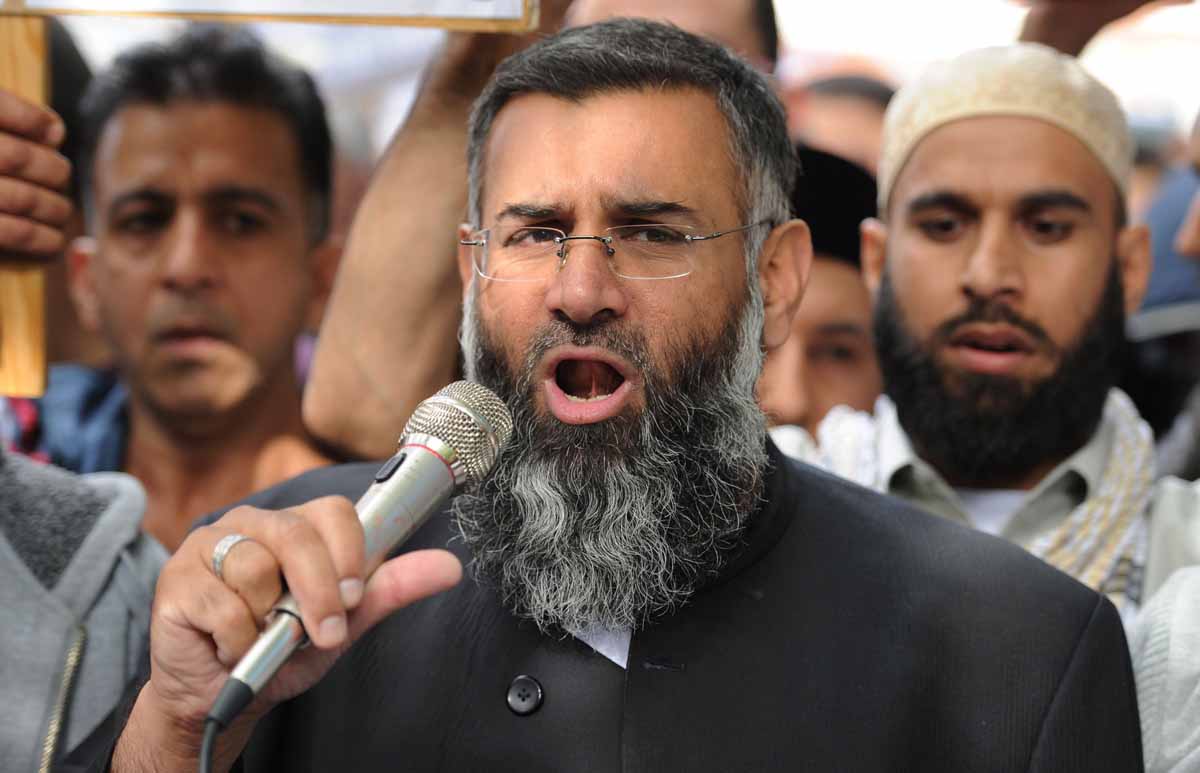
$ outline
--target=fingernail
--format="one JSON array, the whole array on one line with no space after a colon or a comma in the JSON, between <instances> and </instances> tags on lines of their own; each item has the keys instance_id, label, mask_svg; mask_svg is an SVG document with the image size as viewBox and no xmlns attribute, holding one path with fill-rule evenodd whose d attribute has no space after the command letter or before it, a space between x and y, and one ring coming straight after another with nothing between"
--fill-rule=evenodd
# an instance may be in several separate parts
<instances>
[{"instance_id":1,"label":"fingernail","mask_svg":"<svg viewBox=\"0 0 1200 773\"><path fill-rule=\"evenodd\" d=\"M55 147L59 146L65 138L65 126L61 121L55 120L47 127L44 133L44 140Z\"/></svg>"},{"instance_id":2,"label":"fingernail","mask_svg":"<svg viewBox=\"0 0 1200 773\"><path fill-rule=\"evenodd\" d=\"M363 584L361 580L354 578L342 579L339 585L339 589L342 602L346 608L352 608L356 606L362 598L363 592Z\"/></svg>"},{"instance_id":3,"label":"fingernail","mask_svg":"<svg viewBox=\"0 0 1200 773\"><path fill-rule=\"evenodd\" d=\"M320 637L325 646L332 646L340 643L344 638L346 634L346 623L344 615L331 615L323 620L320 624L319 629Z\"/></svg>"}]
</instances>

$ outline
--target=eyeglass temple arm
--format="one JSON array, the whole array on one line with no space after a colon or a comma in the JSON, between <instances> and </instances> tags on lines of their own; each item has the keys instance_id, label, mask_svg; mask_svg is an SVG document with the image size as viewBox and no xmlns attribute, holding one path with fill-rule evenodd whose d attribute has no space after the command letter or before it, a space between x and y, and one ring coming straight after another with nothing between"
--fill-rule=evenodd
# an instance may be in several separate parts
<instances>
[{"instance_id":1,"label":"eyeglass temple arm","mask_svg":"<svg viewBox=\"0 0 1200 773\"><path fill-rule=\"evenodd\" d=\"M762 220L757 222L722 231L718 231L707 235L689 235L685 237L689 242L698 241L704 241L718 238L733 233L749 230L758 226L771 224L771 220Z\"/></svg>"}]
</instances>

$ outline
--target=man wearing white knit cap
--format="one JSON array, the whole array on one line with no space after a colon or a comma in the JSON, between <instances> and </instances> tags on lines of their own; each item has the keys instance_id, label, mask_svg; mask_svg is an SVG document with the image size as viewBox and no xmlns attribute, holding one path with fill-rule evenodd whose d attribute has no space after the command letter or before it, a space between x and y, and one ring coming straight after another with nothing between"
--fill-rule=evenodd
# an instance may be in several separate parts
<instances>
[{"instance_id":1,"label":"man wearing white knit cap","mask_svg":"<svg viewBox=\"0 0 1200 773\"><path fill-rule=\"evenodd\" d=\"M937 513L1007 538L1111 598L1127 620L1176 567L1200 561L1200 499L1195 488L1176 480L1154 481L1152 434L1127 397L1113 387L1122 357L1125 315L1139 307L1150 268L1148 233L1125 220L1123 203L1133 152L1125 117L1114 96L1074 59L1034 43L976 50L934 67L898 93L887 114L879 180L879 218L863 224L863 271L875 299L875 334L887 392L871 416L839 407L818 429L816 460L864 484L899 496Z\"/></svg>"}]
</instances>

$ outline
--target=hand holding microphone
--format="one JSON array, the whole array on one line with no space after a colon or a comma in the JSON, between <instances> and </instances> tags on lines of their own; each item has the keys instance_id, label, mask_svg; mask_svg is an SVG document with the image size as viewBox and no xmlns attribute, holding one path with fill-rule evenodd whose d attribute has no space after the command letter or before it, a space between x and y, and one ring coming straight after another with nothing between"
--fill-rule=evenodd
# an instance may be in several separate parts
<instances>
[{"instance_id":1,"label":"hand holding microphone","mask_svg":"<svg viewBox=\"0 0 1200 773\"><path fill-rule=\"evenodd\" d=\"M459 486L476 484L486 475L512 427L504 404L486 388L458 381L420 405L406 428L399 453L377 472L376 481L354 508L342 497L326 497L281 512L241 506L212 525L195 530L162 570L151 625L152 678L141 693L114 755L113 770L196 770L205 717L231 674L259 692L249 711L223 734L215 769L226 769L248 738L254 722L273 705L301 693L316 683L357 638L395 610L455 585L462 574L458 559L444 550L417 551L383 562L384 557L434 513ZM213 557L219 543L231 535L246 537L229 548L220 562L221 579L214 574ZM260 637L261 622L279 607L284 581L290 594ZM286 657L306 632L313 645ZM268 672L287 661L273 679Z\"/></svg>"}]
</instances>

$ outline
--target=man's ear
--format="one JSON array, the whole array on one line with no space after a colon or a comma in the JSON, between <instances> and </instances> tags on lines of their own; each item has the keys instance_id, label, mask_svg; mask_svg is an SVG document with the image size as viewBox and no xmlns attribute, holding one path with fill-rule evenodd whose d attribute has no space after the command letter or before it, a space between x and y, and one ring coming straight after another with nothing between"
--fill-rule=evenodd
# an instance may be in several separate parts
<instances>
[{"instance_id":1,"label":"man's ear","mask_svg":"<svg viewBox=\"0 0 1200 773\"><path fill-rule=\"evenodd\" d=\"M89 237L78 237L71 242L65 253L68 289L81 325L87 332L96 333L100 331L100 302L97 286L96 273L98 269L96 252L97 248L95 240Z\"/></svg>"},{"instance_id":2,"label":"man's ear","mask_svg":"<svg viewBox=\"0 0 1200 773\"><path fill-rule=\"evenodd\" d=\"M472 247L462 244L462 241L469 239L474 231L469 224L459 224L457 231L459 243L457 247L457 262L463 293L462 299L465 304L474 276L474 271L472 257Z\"/></svg>"},{"instance_id":3,"label":"man's ear","mask_svg":"<svg viewBox=\"0 0 1200 773\"><path fill-rule=\"evenodd\" d=\"M759 261L759 278L764 304L764 323L762 345L769 351L783 344L790 333L793 318L797 310L807 282L813 259L810 230L803 220L794 219L784 223L771 231L763 247Z\"/></svg>"},{"instance_id":4,"label":"man's ear","mask_svg":"<svg viewBox=\"0 0 1200 773\"><path fill-rule=\"evenodd\" d=\"M861 270L864 281L873 299L876 297L881 281L885 265L888 230L887 225L877 218L866 218L860 225L860 240Z\"/></svg>"},{"instance_id":5,"label":"man's ear","mask_svg":"<svg viewBox=\"0 0 1200 773\"><path fill-rule=\"evenodd\" d=\"M1140 307L1147 288L1153 264L1150 230L1145 224L1127 226L1118 233L1116 247L1116 257L1122 282L1126 315L1133 315Z\"/></svg>"},{"instance_id":6,"label":"man's ear","mask_svg":"<svg viewBox=\"0 0 1200 773\"><path fill-rule=\"evenodd\" d=\"M331 236L310 250L311 289L312 288L306 319L306 329L310 332L318 331L333 288L345 244L344 238Z\"/></svg>"}]
</instances>

